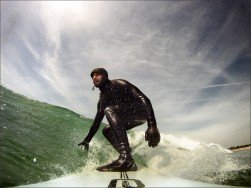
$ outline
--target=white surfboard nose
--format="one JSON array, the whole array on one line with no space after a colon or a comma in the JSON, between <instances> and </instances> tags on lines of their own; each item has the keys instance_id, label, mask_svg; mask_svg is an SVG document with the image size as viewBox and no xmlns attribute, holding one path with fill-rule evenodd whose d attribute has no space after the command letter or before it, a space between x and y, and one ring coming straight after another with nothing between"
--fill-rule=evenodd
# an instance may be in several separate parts
<instances>
[{"instance_id":1,"label":"white surfboard nose","mask_svg":"<svg viewBox=\"0 0 251 188\"><path fill-rule=\"evenodd\" d=\"M71 175L69 176L63 177L48 181L34 184L19 186L22 187L107 187L111 181L111 179L118 174L113 172L101 173L94 170L91 172ZM137 180L141 180L146 187L232 187L230 186L226 186L222 185L205 183L176 177L167 177L159 174L153 173L147 170L143 169L135 172L128 172L130 177ZM137 185L137 184L130 181L130 186ZM117 182L121 185L122 182ZM124 180L119 180L122 181Z\"/></svg>"}]
</instances>

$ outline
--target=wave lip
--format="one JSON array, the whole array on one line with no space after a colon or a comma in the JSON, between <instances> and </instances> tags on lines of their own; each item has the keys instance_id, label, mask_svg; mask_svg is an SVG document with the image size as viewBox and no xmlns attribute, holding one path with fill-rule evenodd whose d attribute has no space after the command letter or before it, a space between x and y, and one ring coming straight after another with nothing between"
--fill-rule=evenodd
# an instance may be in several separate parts
<instances>
[{"instance_id":1,"label":"wave lip","mask_svg":"<svg viewBox=\"0 0 251 188\"><path fill-rule=\"evenodd\" d=\"M212 143L209 144L196 141L190 139L185 137L177 137L173 135L169 135L161 134L161 142L157 148L149 148L144 140L144 131L140 131L134 133L130 135L131 144L134 149L134 156L139 160L137 160L141 165L159 173L166 176L174 176L203 182L212 183L219 183L223 184L231 179L235 179L239 176L239 172L250 169L250 164L242 164L240 160L239 160L233 156L233 152L226 148L218 144Z\"/></svg>"}]
</instances>

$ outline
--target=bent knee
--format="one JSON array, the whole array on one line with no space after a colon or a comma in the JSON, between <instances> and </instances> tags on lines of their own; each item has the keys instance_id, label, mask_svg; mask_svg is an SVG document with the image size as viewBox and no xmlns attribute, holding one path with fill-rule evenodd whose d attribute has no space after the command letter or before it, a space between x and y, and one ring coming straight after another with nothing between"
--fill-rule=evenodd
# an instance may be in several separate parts
<instances>
[{"instance_id":1,"label":"bent knee","mask_svg":"<svg viewBox=\"0 0 251 188\"><path fill-rule=\"evenodd\" d=\"M109 135L111 130L110 126L106 126L102 131L102 133L104 136Z\"/></svg>"},{"instance_id":2,"label":"bent knee","mask_svg":"<svg viewBox=\"0 0 251 188\"><path fill-rule=\"evenodd\" d=\"M147 120L136 120L135 122L139 125L141 125L147 122Z\"/></svg>"},{"instance_id":3,"label":"bent knee","mask_svg":"<svg viewBox=\"0 0 251 188\"><path fill-rule=\"evenodd\" d=\"M116 107L114 106L108 106L110 107L106 107L104 110L104 112L107 116L107 114L111 114L115 112L116 111Z\"/></svg>"}]
</instances>

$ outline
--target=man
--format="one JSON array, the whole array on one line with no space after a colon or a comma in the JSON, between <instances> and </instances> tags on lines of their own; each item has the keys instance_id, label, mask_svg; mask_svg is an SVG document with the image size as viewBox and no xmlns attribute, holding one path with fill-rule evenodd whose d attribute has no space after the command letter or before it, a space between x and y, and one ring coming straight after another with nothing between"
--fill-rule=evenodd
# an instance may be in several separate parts
<instances>
[{"instance_id":1,"label":"man","mask_svg":"<svg viewBox=\"0 0 251 188\"><path fill-rule=\"evenodd\" d=\"M109 80L107 71L102 68L96 68L91 73L91 77L93 80L94 86L100 89L100 98L97 107L97 113L89 132L85 139L77 145L85 147L88 151L89 147L89 143L98 130L103 117L105 116L110 124L103 129L103 134L111 144L120 154L119 158L115 161L107 165L96 168L98 170L103 172L108 171L118 172L119 171L137 171L137 166L131 155L131 150L126 131L135 127L141 125L147 121L148 128L145 134L145 139L148 143L149 147L156 147L160 140L160 135L157 126L152 106L150 100L136 87L127 81L121 79Z\"/></svg>"}]
</instances>

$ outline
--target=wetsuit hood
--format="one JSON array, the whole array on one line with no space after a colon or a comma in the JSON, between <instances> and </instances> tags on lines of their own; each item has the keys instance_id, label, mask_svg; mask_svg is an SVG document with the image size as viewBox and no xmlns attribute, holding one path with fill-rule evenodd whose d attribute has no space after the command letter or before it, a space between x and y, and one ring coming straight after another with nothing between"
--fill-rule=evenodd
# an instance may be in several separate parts
<instances>
[{"instance_id":1,"label":"wetsuit hood","mask_svg":"<svg viewBox=\"0 0 251 188\"><path fill-rule=\"evenodd\" d=\"M96 68L92 70L91 74L90 75L92 79L94 75L94 73L98 73L103 75L107 80L108 78L108 72L103 68Z\"/></svg>"}]
</instances>

